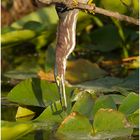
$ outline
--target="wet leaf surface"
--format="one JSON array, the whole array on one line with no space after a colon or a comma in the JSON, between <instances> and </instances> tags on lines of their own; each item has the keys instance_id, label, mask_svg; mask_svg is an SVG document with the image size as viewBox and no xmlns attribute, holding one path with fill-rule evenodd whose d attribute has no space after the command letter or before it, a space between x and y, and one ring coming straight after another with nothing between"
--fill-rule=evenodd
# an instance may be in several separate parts
<instances>
[{"instance_id":1,"label":"wet leaf surface","mask_svg":"<svg viewBox=\"0 0 140 140\"><path fill-rule=\"evenodd\" d=\"M131 114L132 113L138 109L139 107L139 96L137 94L133 93L129 93L129 95L123 100L121 105L120 106L118 110L121 112L122 112L127 115Z\"/></svg>"},{"instance_id":2,"label":"wet leaf surface","mask_svg":"<svg viewBox=\"0 0 140 140\"><path fill-rule=\"evenodd\" d=\"M31 110L27 108L19 106L17 110L16 116L16 120L19 121L26 121L30 120L35 116L35 112L34 112Z\"/></svg>"},{"instance_id":3,"label":"wet leaf surface","mask_svg":"<svg viewBox=\"0 0 140 140\"><path fill-rule=\"evenodd\" d=\"M76 34L76 48L68 59L66 77L66 92L68 96L69 104L68 102L69 108L65 112L60 105L58 90L55 84L53 68L54 70L56 40L56 34L58 19L54 6L48 6L50 7L41 8L16 21L10 26L2 28L2 103L2 120L7 120L2 122L2 139L7 140L16 140L14 139L25 140L41 139L48 140L91 140L111 139L113 140L138 139L138 128L139 118L138 99L139 83L138 79L139 75L138 64L139 49L138 47L139 41L138 26L132 25L102 16L97 14L93 15L81 12L79 13ZM97 6L123 13L130 16L138 17L138 0L133 1L131 0L117 0L113 1L107 0L94 0ZM2 1L2 7L13 14L10 8L12 4L11 1ZM8 100L6 96L9 91ZM23 16L16 13L16 16ZM40 79L36 79L38 75ZM21 5L22 6L21 10L25 7ZM5 15L4 20L7 18ZM17 0L17 5L19 1Z\"/></svg>"},{"instance_id":4,"label":"wet leaf surface","mask_svg":"<svg viewBox=\"0 0 140 140\"><path fill-rule=\"evenodd\" d=\"M56 123L60 123L64 118L65 116L66 118L66 111L65 113L62 109L62 107L59 101L58 101L53 104L49 106L43 111L39 117L34 120L39 122L42 121L43 122L48 121Z\"/></svg>"},{"instance_id":5,"label":"wet leaf surface","mask_svg":"<svg viewBox=\"0 0 140 140\"><path fill-rule=\"evenodd\" d=\"M59 98L58 89L57 90L56 84L47 82L47 81L34 78L32 79L28 79L24 81L23 81L17 85L17 86L12 89L8 95L8 99L11 101L16 102L20 104L27 105L31 105L36 106L45 107L60 99ZM69 88L67 88L67 93L71 91L71 89Z\"/></svg>"},{"instance_id":6,"label":"wet leaf surface","mask_svg":"<svg viewBox=\"0 0 140 140\"><path fill-rule=\"evenodd\" d=\"M78 112L78 113L83 115L89 118L89 120L92 116L92 113L94 104L94 100L91 94L87 92L84 93L83 92L76 102L73 107L71 111L72 112Z\"/></svg>"},{"instance_id":7,"label":"wet leaf surface","mask_svg":"<svg viewBox=\"0 0 140 140\"><path fill-rule=\"evenodd\" d=\"M128 119L130 122L131 123L135 126L134 127L138 128L139 126L138 127L139 123L139 109L137 110L133 113L128 116Z\"/></svg>"},{"instance_id":8,"label":"wet leaf surface","mask_svg":"<svg viewBox=\"0 0 140 140\"><path fill-rule=\"evenodd\" d=\"M35 127L31 122L21 123L14 122L2 121L1 125L2 125L1 131L2 135L2 140L7 140L16 139L23 136L24 135L28 133L34 129Z\"/></svg>"},{"instance_id":9,"label":"wet leaf surface","mask_svg":"<svg viewBox=\"0 0 140 140\"><path fill-rule=\"evenodd\" d=\"M73 61L69 61L67 65L66 77L66 81L67 79L70 83L74 84L77 83L81 83L81 82L90 80L100 78L106 75L107 73L103 70L100 68L99 67L97 64L93 63L90 62L90 61L82 59L78 59L80 60ZM87 68L88 66L88 70Z\"/></svg>"},{"instance_id":10,"label":"wet leaf surface","mask_svg":"<svg viewBox=\"0 0 140 140\"><path fill-rule=\"evenodd\" d=\"M93 109L93 114L95 117L96 112L101 108L105 108L103 109L107 108L116 110L117 108L115 103L111 97L109 96L102 96L98 98L95 102Z\"/></svg>"},{"instance_id":11,"label":"wet leaf surface","mask_svg":"<svg viewBox=\"0 0 140 140\"><path fill-rule=\"evenodd\" d=\"M69 136L74 138L75 135L76 137L76 133L79 134L83 135L85 137L89 135L92 130L92 128L91 124L90 124L88 119L84 116L79 114L80 113L73 112L67 117L66 117L59 127L57 131L57 134L61 134L65 135L69 137Z\"/></svg>"},{"instance_id":12,"label":"wet leaf surface","mask_svg":"<svg viewBox=\"0 0 140 140\"><path fill-rule=\"evenodd\" d=\"M112 109L101 109L95 114L94 121L94 132L96 136L96 137L100 138L104 137L105 138L110 138L117 137L128 136L132 134L133 130L127 120L124 114L122 114L122 113Z\"/></svg>"},{"instance_id":13,"label":"wet leaf surface","mask_svg":"<svg viewBox=\"0 0 140 140\"><path fill-rule=\"evenodd\" d=\"M101 92L101 93L105 92L103 93L107 92L105 93L112 92L119 92L123 94L123 95L127 95L128 93L128 91L138 91L138 80L134 75L134 79L137 81L133 82L131 81L132 79L128 77L125 79L118 78L114 77L106 76L108 77L98 78L100 79L84 82L73 86L85 89L91 89L96 92ZM131 85L131 86L129 85L130 83Z\"/></svg>"}]
</instances>

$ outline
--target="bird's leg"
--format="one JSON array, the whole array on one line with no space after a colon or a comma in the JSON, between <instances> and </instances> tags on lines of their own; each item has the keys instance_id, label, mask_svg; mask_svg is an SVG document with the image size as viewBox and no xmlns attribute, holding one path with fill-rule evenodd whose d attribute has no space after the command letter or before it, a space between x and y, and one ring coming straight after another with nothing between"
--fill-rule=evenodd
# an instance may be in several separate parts
<instances>
[{"instance_id":1,"label":"bird's leg","mask_svg":"<svg viewBox=\"0 0 140 140\"><path fill-rule=\"evenodd\" d=\"M65 58L61 58L60 55L60 48L57 48L56 51L56 57L55 72L54 72L56 84L58 88L60 96L60 102L62 106L63 110L65 108L67 108L67 98L65 90L65 78L66 64L66 60Z\"/></svg>"},{"instance_id":2,"label":"bird's leg","mask_svg":"<svg viewBox=\"0 0 140 140\"><path fill-rule=\"evenodd\" d=\"M64 78L63 76L59 77L57 74L56 79L56 83L59 90L60 97L60 101L62 108L67 107L67 99L65 91L65 87Z\"/></svg>"}]
</instances>

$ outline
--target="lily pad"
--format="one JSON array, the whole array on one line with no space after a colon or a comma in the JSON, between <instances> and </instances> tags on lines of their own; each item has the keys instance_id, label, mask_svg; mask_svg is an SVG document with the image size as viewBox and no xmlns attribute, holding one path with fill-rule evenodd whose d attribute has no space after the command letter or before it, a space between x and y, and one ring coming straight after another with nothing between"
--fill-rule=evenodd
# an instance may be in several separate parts
<instances>
[{"instance_id":1,"label":"lily pad","mask_svg":"<svg viewBox=\"0 0 140 140\"><path fill-rule=\"evenodd\" d=\"M100 66L96 65L98 64L92 63L90 61L82 59L77 59L79 60L72 61L68 61L66 75L66 80L67 80L71 83L73 84L83 82L89 80L91 80L103 77L104 76L107 74L105 71L98 67Z\"/></svg>"},{"instance_id":2,"label":"lily pad","mask_svg":"<svg viewBox=\"0 0 140 140\"><path fill-rule=\"evenodd\" d=\"M94 135L99 138L102 138L104 135L104 138L110 138L117 137L130 136L132 134L133 130L127 120L124 114L118 111L111 109L101 109L95 114L94 123Z\"/></svg>"},{"instance_id":3,"label":"lily pad","mask_svg":"<svg viewBox=\"0 0 140 140\"><path fill-rule=\"evenodd\" d=\"M19 138L35 129L36 126L31 122L22 123L20 122L21 123L14 122L2 121L1 126L2 124L1 132L2 136L2 140L10 140Z\"/></svg>"},{"instance_id":4,"label":"lily pad","mask_svg":"<svg viewBox=\"0 0 140 140\"><path fill-rule=\"evenodd\" d=\"M116 88L113 87L116 86L121 82L124 80L118 78L112 77L106 76L108 77L98 78L100 79L85 82L75 85L77 87L85 89L90 89L96 92L104 93L105 92L111 92L116 91Z\"/></svg>"},{"instance_id":5,"label":"lily pad","mask_svg":"<svg viewBox=\"0 0 140 140\"><path fill-rule=\"evenodd\" d=\"M50 83L44 80L36 79L37 78L33 78L31 79L27 79L23 81L17 85L12 89L8 95L8 99L11 101L16 102L20 104L26 105L30 105L42 107L45 107L53 103L58 100L59 100L59 95L57 87L55 83ZM71 88L66 88L66 93L69 94L71 90Z\"/></svg>"},{"instance_id":6,"label":"lily pad","mask_svg":"<svg viewBox=\"0 0 140 140\"><path fill-rule=\"evenodd\" d=\"M139 69L137 69L133 71L130 75L126 77L122 83L119 84L121 85L118 85L124 88L134 89L132 90L138 92L139 90L139 77L138 79L139 75Z\"/></svg>"},{"instance_id":7,"label":"lily pad","mask_svg":"<svg viewBox=\"0 0 140 140\"><path fill-rule=\"evenodd\" d=\"M89 118L91 117L93 109L94 101L91 94L87 92L82 93L81 95L76 102L73 107L71 111L72 112L77 112Z\"/></svg>"},{"instance_id":8,"label":"lily pad","mask_svg":"<svg viewBox=\"0 0 140 140\"><path fill-rule=\"evenodd\" d=\"M131 114L132 113L138 109L139 107L139 96L138 95L134 93L129 93L131 94L127 94L129 95L125 98L124 99L122 103L119 107L119 111L125 113L127 115Z\"/></svg>"},{"instance_id":9,"label":"lily pad","mask_svg":"<svg viewBox=\"0 0 140 140\"><path fill-rule=\"evenodd\" d=\"M115 102L113 100L110 96L102 96L98 98L95 102L93 109L93 115L95 115L98 110L102 108L105 108L103 109L108 108L113 109L117 109L116 106Z\"/></svg>"},{"instance_id":10,"label":"lily pad","mask_svg":"<svg viewBox=\"0 0 140 140\"><path fill-rule=\"evenodd\" d=\"M19 121L26 121L30 120L35 116L35 112L34 112L31 110L27 108L19 106L17 110L16 116L16 120Z\"/></svg>"},{"instance_id":11,"label":"lily pad","mask_svg":"<svg viewBox=\"0 0 140 140\"><path fill-rule=\"evenodd\" d=\"M128 116L129 123L130 121L134 126L136 128L140 127L139 126L139 109L137 110L133 113Z\"/></svg>"},{"instance_id":12,"label":"lily pad","mask_svg":"<svg viewBox=\"0 0 140 140\"><path fill-rule=\"evenodd\" d=\"M135 77L136 82L130 81L132 80L131 78L129 79L128 77L124 79L108 76L100 78L99 79L85 82L75 85L72 86L85 89L89 89L95 91L93 92L105 93L114 92L118 92L122 94L123 95L127 96L129 92L127 91L137 91L138 89L138 78ZM131 85L127 86L127 81L130 85L131 82Z\"/></svg>"},{"instance_id":13,"label":"lily pad","mask_svg":"<svg viewBox=\"0 0 140 140\"><path fill-rule=\"evenodd\" d=\"M5 73L4 72L4 76L9 78L16 79L21 79L24 80L22 79L33 78L37 78L37 74L35 72L31 72L27 71L29 72L22 71L12 70L14 71L9 71Z\"/></svg>"},{"instance_id":14,"label":"lily pad","mask_svg":"<svg viewBox=\"0 0 140 140\"><path fill-rule=\"evenodd\" d=\"M56 133L58 134L56 135L60 134L64 134L62 135L67 136L73 138L77 139L76 138L76 135L80 135L80 134L84 137L88 136L92 130L92 125L90 124L88 119L84 116L79 114L80 113L72 112L69 116L65 118L63 122L61 124Z\"/></svg>"},{"instance_id":15,"label":"lily pad","mask_svg":"<svg viewBox=\"0 0 140 140\"><path fill-rule=\"evenodd\" d=\"M38 122L43 121L41 122L50 121L56 123L60 123L66 115L62 109L62 107L59 101L58 101L53 104L49 106L43 111L39 117L34 120L36 121L40 121Z\"/></svg>"},{"instance_id":16,"label":"lily pad","mask_svg":"<svg viewBox=\"0 0 140 140\"><path fill-rule=\"evenodd\" d=\"M125 96L117 94L112 94L108 96L112 97L113 101L114 99L115 104L119 104L120 105L125 97Z\"/></svg>"}]
</instances>

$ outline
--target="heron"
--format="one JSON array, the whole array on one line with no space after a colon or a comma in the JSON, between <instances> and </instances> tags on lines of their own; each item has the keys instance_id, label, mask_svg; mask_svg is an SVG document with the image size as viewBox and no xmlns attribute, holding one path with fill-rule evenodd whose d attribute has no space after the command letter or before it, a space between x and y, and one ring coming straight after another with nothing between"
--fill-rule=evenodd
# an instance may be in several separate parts
<instances>
[{"instance_id":1,"label":"heron","mask_svg":"<svg viewBox=\"0 0 140 140\"><path fill-rule=\"evenodd\" d=\"M67 108L68 104L67 102L67 98L65 88L65 76L66 70L67 60L69 56L73 51L75 47L76 41L76 27L79 10L80 9L69 9L66 5L61 2L63 0L60 0L60 3L54 3L54 0L35 0L41 3L44 3L48 5L52 3L56 4L55 5L56 11L58 15L59 19L58 25L57 28L57 39L55 55L55 62L54 75L57 87L58 87L60 98L60 102L63 108ZM73 3L75 6L77 3L90 4L92 3L92 0L67 0L67 3Z\"/></svg>"},{"instance_id":2,"label":"heron","mask_svg":"<svg viewBox=\"0 0 140 140\"><path fill-rule=\"evenodd\" d=\"M76 27L79 10L80 9L68 9L64 4L60 3L61 4L56 4L56 9L59 19L59 21L57 31L57 38L56 49L55 64L55 68L54 73L56 82L59 92L60 96L60 100L62 107L67 108L68 104L67 102L67 98L65 88L65 76L66 70L67 60L69 56L73 51L75 47L76 43ZM83 3L87 3L89 4L93 1L91 0L79 0L77 1L75 0L72 2L76 4L78 2Z\"/></svg>"}]
</instances>

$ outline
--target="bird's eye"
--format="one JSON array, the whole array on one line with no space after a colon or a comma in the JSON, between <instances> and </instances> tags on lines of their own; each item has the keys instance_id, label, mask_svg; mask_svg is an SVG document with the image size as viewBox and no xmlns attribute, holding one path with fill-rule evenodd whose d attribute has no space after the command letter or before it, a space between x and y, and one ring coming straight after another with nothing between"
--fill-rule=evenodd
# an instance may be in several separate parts
<instances>
[{"instance_id":1,"label":"bird's eye","mask_svg":"<svg viewBox=\"0 0 140 140\"><path fill-rule=\"evenodd\" d=\"M59 4L60 3L56 4L56 8L57 12L63 13L64 12L68 10L68 8L66 7L67 6L61 3Z\"/></svg>"}]
</instances>

